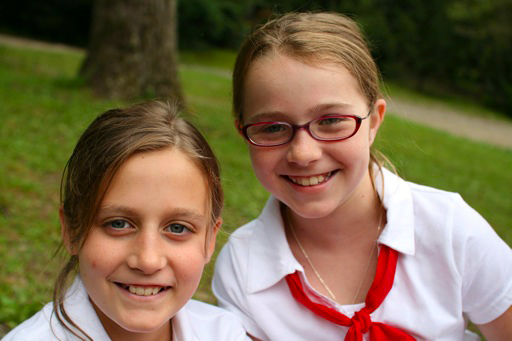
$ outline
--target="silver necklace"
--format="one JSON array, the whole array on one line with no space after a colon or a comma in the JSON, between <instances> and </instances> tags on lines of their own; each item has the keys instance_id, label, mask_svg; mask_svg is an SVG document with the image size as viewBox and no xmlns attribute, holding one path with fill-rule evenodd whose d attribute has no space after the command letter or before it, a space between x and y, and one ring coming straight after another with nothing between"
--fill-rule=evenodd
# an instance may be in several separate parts
<instances>
[{"instance_id":1,"label":"silver necklace","mask_svg":"<svg viewBox=\"0 0 512 341\"><path fill-rule=\"evenodd\" d=\"M288 210L286 210L286 219L294 238L298 245L304 257L313 271L315 275L327 292L333 301L336 301L336 297L332 291L325 282L324 280L313 264L310 258L301 243L290 220ZM378 244L376 239L374 243L364 275L360 283L351 305L355 304L356 299L360 292L362 286L369 270L373 256ZM380 233L381 227L382 215L378 227L378 236Z\"/></svg>"}]
</instances>

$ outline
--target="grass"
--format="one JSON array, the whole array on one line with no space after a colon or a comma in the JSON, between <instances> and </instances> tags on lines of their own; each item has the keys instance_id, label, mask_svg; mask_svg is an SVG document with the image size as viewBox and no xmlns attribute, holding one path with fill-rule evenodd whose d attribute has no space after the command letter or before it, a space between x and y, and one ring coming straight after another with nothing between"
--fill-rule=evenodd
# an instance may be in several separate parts
<instances>
[{"instance_id":1,"label":"grass","mask_svg":"<svg viewBox=\"0 0 512 341\"><path fill-rule=\"evenodd\" d=\"M57 211L59 196L60 174L80 134L96 115L112 107L123 105L128 103L96 99L75 76L83 56L81 52L69 51L31 50L0 45L0 149L0 258L0 334L13 327L40 309L43 304L51 300L51 291L61 260L52 256L60 241ZM512 246L512 198L510 191L512 180L512 151L474 142L388 116L377 141L378 146L391 158L401 175L409 180L460 193L477 210L485 217L508 244ZM254 177L244 144L233 127L230 110L230 81L228 68L232 66L233 54L214 50L211 59L207 53L196 54L188 53L182 55L181 78L188 103L193 113L190 119L195 122L205 134L220 158L226 195L224 234L219 235L218 248L225 242L229 232L258 215L268 195ZM209 265L195 298L210 302L214 301L209 287L213 267Z\"/></svg>"}]
</instances>

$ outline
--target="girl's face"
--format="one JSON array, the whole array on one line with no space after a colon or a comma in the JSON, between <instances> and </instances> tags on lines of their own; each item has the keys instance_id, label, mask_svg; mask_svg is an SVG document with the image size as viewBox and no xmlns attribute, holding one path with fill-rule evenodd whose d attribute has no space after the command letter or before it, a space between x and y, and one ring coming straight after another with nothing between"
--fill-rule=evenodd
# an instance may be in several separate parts
<instances>
[{"instance_id":1,"label":"girl's face","mask_svg":"<svg viewBox=\"0 0 512 341\"><path fill-rule=\"evenodd\" d=\"M83 282L102 324L111 337L128 333L147 333L164 336L170 331L169 321L192 296L197 288L205 265L213 252L216 230L208 241L205 255L206 234L210 219L208 208L208 190L202 173L190 158L182 152L174 149L159 150L133 155L123 164L114 177L101 205L92 227L79 253L79 268Z\"/></svg>"},{"instance_id":2,"label":"girl's face","mask_svg":"<svg viewBox=\"0 0 512 341\"><path fill-rule=\"evenodd\" d=\"M375 112L367 119L363 121L357 134L346 140L334 142L316 141L304 129L297 131L292 141L284 146L270 147L260 147L249 145L250 156L256 175L265 188L300 216L313 219L327 216L342 206L358 205L359 200L373 192L368 171L370 148L384 114L385 102L380 99L375 106ZM255 61L250 68L246 77L243 104L243 124L271 121L282 121L300 125L325 115L340 114L366 116L370 109L354 78L343 66L327 63L316 66L308 65L287 56L277 53L265 56Z\"/></svg>"}]
</instances>

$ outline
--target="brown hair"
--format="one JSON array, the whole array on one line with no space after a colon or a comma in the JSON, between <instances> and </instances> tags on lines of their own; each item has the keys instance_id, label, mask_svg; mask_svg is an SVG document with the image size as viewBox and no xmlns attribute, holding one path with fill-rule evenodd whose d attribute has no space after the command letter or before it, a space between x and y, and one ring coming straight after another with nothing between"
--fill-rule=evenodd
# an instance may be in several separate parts
<instances>
[{"instance_id":1,"label":"brown hair","mask_svg":"<svg viewBox=\"0 0 512 341\"><path fill-rule=\"evenodd\" d=\"M361 92L370 108L374 105L376 100L382 96L379 89L380 74L375 62L372 57L366 41L357 23L345 15L331 12L303 13L289 13L272 19L254 30L243 43L236 60L233 75L233 113L236 119L243 123L243 102L246 78L251 65L259 59L272 53L279 53L296 59L307 64L330 63L340 64L348 70L358 83ZM380 168L384 162L389 162L381 153L373 148L370 154L371 161L369 167L371 177L373 182L374 176L373 163Z\"/></svg>"},{"instance_id":2,"label":"brown hair","mask_svg":"<svg viewBox=\"0 0 512 341\"><path fill-rule=\"evenodd\" d=\"M96 213L113 177L121 165L132 155L167 148L176 148L189 156L201 170L206 180L209 192L210 227L207 231L207 239L211 237L213 227L221 215L223 207L223 192L221 186L219 164L206 140L194 126L179 116L176 105L155 101L149 101L122 109L112 109L98 116L82 134L64 170L61 186L61 202L67 236L70 244L79 250L86 238ZM69 317L64 308L64 294L70 274L77 271L78 255L72 255L59 274L54 288L53 303L58 320L69 330L79 337L76 331L89 338Z\"/></svg>"}]
</instances>

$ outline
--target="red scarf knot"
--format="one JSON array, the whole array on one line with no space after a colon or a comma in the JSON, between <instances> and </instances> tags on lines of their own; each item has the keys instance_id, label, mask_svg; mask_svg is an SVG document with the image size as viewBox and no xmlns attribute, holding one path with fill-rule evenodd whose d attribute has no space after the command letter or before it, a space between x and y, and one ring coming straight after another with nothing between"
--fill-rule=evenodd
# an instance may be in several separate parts
<instances>
[{"instance_id":1,"label":"red scarf knot","mask_svg":"<svg viewBox=\"0 0 512 341\"><path fill-rule=\"evenodd\" d=\"M365 307L355 313L353 317L349 318L333 308L312 301L305 292L300 278L298 272L287 275L285 278L291 293L298 303L302 305L316 315L330 322L343 326L350 326L345 338L346 341L362 341L365 333L370 332L370 339L373 341L391 341L402 340L411 341L416 340L404 331L393 326L378 322L371 322L370 313L374 312L382 303L391 289L393 284L397 262L398 252L382 244L378 260L377 269L374 280L365 300Z\"/></svg>"},{"instance_id":2,"label":"red scarf knot","mask_svg":"<svg viewBox=\"0 0 512 341\"><path fill-rule=\"evenodd\" d=\"M351 319L353 324L352 324L351 328L355 328L364 334L368 332L370 328L372 323L371 318L369 312L366 308L363 308L359 311L355 312L355 314Z\"/></svg>"}]
</instances>

